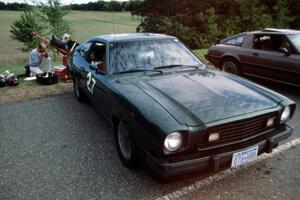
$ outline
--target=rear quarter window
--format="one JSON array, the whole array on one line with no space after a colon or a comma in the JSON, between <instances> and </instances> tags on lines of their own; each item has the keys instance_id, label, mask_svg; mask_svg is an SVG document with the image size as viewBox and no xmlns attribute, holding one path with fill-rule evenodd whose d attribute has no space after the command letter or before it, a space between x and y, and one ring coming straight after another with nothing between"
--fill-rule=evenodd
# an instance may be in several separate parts
<instances>
[{"instance_id":1,"label":"rear quarter window","mask_svg":"<svg viewBox=\"0 0 300 200\"><path fill-rule=\"evenodd\" d=\"M222 45L223 44L235 46L242 46L243 43L245 38L245 35L237 35L239 36L235 36L228 38L227 38L221 41Z\"/></svg>"}]
</instances>

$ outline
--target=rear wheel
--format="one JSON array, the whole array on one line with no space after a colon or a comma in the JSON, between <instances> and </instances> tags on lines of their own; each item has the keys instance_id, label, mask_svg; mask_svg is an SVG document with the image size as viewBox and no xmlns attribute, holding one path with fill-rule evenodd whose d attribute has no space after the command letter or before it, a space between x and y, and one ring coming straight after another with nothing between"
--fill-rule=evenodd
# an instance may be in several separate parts
<instances>
[{"instance_id":1,"label":"rear wheel","mask_svg":"<svg viewBox=\"0 0 300 200\"><path fill-rule=\"evenodd\" d=\"M236 60L232 58L226 58L222 61L221 66L221 70L222 70L226 72L238 75L241 75L241 71L239 62Z\"/></svg>"},{"instance_id":2,"label":"rear wheel","mask_svg":"<svg viewBox=\"0 0 300 200\"><path fill-rule=\"evenodd\" d=\"M130 168L134 168L138 166L138 161L137 156L138 158L138 152L137 148L132 139L131 134L125 122L124 121L120 121L117 125L115 132L115 138L117 150L120 158L122 162L126 167Z\"/></svg>"},{"instance_id":3,"label":"rear wheel","mask_svg":"<svg viewBox=\"0 0 300 200\"><path fill-rule=\"evenodd\" d=\"M85 100L85 96L82 89L81 88L79 84L79 81L77 77L75 75L74 78L73 83L74 89L74 93L75 97L79 102L83 102Z\"/></svg>"}]
</instances>

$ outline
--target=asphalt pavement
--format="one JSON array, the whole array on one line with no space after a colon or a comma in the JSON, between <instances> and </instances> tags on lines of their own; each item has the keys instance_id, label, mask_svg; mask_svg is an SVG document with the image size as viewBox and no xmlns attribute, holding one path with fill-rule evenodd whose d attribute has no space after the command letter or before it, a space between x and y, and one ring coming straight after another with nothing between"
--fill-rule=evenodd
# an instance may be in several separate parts
<instances>
[{"instance_id":1,"label":"asphalt pavement","mask_svg":"<svg viewBox=\"0 0 300 200\"><path fill-rule=\"evenodd\" d=\"M180 180L166 184L158 183L144 168L137 170L129 170L124 167L117 156L112 129L93 105L87 103L79 104L72 95L62 95L18 103L1 105L0 110L0 199L88 199L155 199L199 181L204 177L197 176L187 180ZM296 146L257 164L241 170L236 173L221 180L212 183L196 191L187 194L183 199L287 199L291 200L300 199L300 146ZM300 89L291 87L274 85L266 85L284 94L297 102L298 106L294 119L289 123L295 127L294 135L286 141L291 141L300 136Z\"/></svg>"}]
</instances>

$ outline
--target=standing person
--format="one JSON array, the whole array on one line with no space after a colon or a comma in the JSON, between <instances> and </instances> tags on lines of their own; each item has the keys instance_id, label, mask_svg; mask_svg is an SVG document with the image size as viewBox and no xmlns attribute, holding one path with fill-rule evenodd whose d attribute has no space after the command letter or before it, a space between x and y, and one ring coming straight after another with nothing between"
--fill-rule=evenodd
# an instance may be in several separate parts
<instances>
[{"instance_id":1,"label":"standing person","mask_svg":"<svg viewBox=\"0 0 300 200\"><path fill-rule=\"evenodd\" d=\"M48 73L52 73L51 59L49 56L47 51L46 50L46 44L42 42L41 42L38 47L31 51L29 58L29 64L31 73L31 77L44 72L40 69L46 66L47 68L47 72L46 76L48 76Z\"/></svg>"}]
</instances>

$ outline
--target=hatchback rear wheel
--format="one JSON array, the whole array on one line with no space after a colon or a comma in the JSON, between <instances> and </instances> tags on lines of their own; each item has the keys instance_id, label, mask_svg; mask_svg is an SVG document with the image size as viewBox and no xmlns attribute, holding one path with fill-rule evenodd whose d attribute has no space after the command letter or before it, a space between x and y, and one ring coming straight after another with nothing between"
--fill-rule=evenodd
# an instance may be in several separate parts
<instances>
[{"instance_id":1,"label":"hatchback rear wheel","mask_svg":"<svg viewBox=\"0 0 300 200\"><path fill-rule=\"evenodd\" d=\"M240 75L241 73L240 65L238 61L232 58L226 58L222 61L221 66L221 70L222 70L229 73L233 74Z\"/></svg>"}]
</instances>

